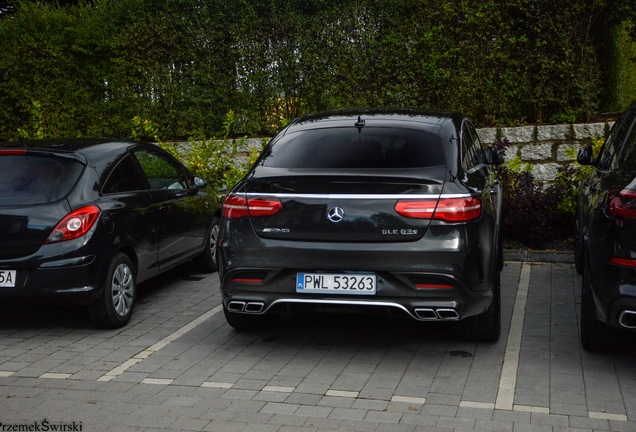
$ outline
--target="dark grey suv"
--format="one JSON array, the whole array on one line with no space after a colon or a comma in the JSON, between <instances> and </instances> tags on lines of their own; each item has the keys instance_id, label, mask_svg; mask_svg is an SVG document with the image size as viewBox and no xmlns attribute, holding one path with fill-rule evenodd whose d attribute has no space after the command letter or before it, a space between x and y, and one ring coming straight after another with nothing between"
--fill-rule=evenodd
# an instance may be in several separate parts
<instances>
[{"instance_id":1,"label":"dark grey suv","mask_svg":"<svg viewBox=\"0 0 636 432\"><path fill-rule=\"evenodd\" d=\"M590 177L579 189L578 203L576 260L577 270L583 274L581 316L581 340L583 347L589 350L601 350L615 347L619 339L617 329L625 331L636 331L636 101L623 114L615 123L597 158L593 157L591 147L582 148L577 161L582 165L592 165L594 169Z\"/></svg>"},{"instance_id":2,"label":"dark grey suv","mask_svg":"<svg viewBox=\"0 0 636 432\"><path fill-rule=\"evenodd\" d=\"M499 162L500 154L491 148L486 156L472 123L461 114L412 110L356 110L312 114L294 120L272 140L247 175L230 192L224 202L219 241L219 269L224 310L228 324L238 329L258 329L275 323L281 312L343 308L403 315L419 321L455 321L464 339L495 341L500 333L500 297L499 276L502 265L501 232L501 188L488 164Z\"/></svg>"}]
</instances>

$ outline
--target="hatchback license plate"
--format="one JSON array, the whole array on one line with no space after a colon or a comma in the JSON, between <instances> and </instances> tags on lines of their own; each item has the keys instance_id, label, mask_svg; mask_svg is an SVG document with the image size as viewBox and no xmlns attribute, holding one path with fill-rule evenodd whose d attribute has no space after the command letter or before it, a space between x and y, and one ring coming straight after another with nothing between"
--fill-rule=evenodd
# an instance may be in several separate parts
<instances>
[{"instance_id":1,"label":"hatchback license plate","mask_svg":"<svg viewBox=\"0 0 636 432\"><path fill-rule=\"evenodd\" d=\"M16 270L0 270L0 287L9 287L11 288L15 287L16 275Z\"/></svg>"},{"instance_id":2,"label":"hatchback license plate","mask_svg":"<svg viewBox=\"0 0 636 432\"><path fill-rule=\"evenodd\" d=\"M298 273L296 289L297 293L318 293L341 294L372 295L376 295L376 275L372 274L324 274Z\"/></svg>"}]
</instances>

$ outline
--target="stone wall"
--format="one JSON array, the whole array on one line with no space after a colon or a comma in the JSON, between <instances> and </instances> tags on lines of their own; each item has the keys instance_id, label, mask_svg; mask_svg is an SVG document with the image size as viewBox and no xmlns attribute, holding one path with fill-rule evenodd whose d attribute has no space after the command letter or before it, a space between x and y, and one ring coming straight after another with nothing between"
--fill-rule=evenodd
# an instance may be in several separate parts
<instances>
[{"instance_id":1,"label":"stone wall","mask_svg":"<svg viewBox=\"0 0 636 432\"><path fill-rule=\"evenodd\" d=\"M483 145L491 145L506 138L511 144L505 156L507 162L519 155L522 162L533 164L532 173L537 181L550 182L554 180L559 167L573 165L576 153L580 147L592 144L592 139L606 137L614 122L596 123L565 125L553 125L495 128L482 128L477 130ZM241 150L246 156L251 148L260 149L263 144L262 138L247 138L244 146Z\"/></svg>"},{"instance_id":2,"label":"stone wall","mask_svg":"<svg viewBox=\"0 0 636 432\"><path fill-rule=\"evenodd\" d=\"M492 145L507 138L511 145L504 156L507 162L519 155L522 162L533 164L532 173L537 180L545 182L553 181L559 167L570 165L574 163L576 153L580 147L592 144L592 139L606 137L614 122L565 125L552 125L497 128L482 128L477 130L483 145ZM575 151L567 151L571 148Z\"/></svg>"}]
</instances>

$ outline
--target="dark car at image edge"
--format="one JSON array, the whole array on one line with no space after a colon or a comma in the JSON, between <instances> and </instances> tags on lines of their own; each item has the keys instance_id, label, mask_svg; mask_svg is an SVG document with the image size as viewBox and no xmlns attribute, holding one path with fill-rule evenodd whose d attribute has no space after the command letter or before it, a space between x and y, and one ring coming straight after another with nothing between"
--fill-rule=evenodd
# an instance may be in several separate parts
<instances>
[{"instance_id":1,"label":"dark car at image edge","mask_svg":"<svg viewBox=\"0 0 636 432\"><path fill-rule=\"evenodd\" d=\"M100 327L113 328L124 326L131 317L137 294L137 284L194 258L203 271L216 271L216 245L220 207L215 194L207 191L205 180L191 174L179 161L154 144L100 139L59 139L0 143L0 304L20 303L54 303L87 305L90 316Z\"/></svg>"},{"instance_id":2,"label":"dark car at image edge","mask_svg":"<svg viewBox=\"0 0 636 432\"><path fill-rule=\"evenodd\" d=\"M577 220L577 233L575 252L576 270L583 275L581 299L581 344L585 349L593 351L617 349L621 344L621 340L631 332L636 332L636 102L633 102L614 124L598 155L594 158L592 145L579 150L578 163L592 168L590 175L578 188Z\"/></svg>"},{"instance_id":3,"label":"dark car at image edge","mask_svg":"<svg viewBox=\"0 0 636 432\"><path fill-rule=\"evenodd\" d=\"M494 342L500 335L500 272L503 265L501 226L501 187L489 165L501 163L502 155L490 147L486 153L471 122L459 113L404 109L387 110L361 109L310 114L296 119L273 138L246 176L230 191L224 202L218 246L220 279L224 311L228 324L238 329L261 329L275 324L281 313L340 309L408 317L417 321L453 321L461 338Z\"/></svg>"}]
</instances>

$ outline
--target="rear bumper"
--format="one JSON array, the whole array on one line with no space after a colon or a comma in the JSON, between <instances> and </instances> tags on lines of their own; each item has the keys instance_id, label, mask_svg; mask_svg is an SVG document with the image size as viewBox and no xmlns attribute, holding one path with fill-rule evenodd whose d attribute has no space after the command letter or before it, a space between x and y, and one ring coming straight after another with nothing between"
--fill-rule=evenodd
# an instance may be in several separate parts
<instances>
[{"instance_id":1,"label":"rear bumper","mask_svg":"<svg viewBox=\"0 0 636 432\"><path fill-rule=\"evenodd\" d=\"M252 268L241 268L226 272L221 285L224 306L230 311L238 313L256 314L290 312L298 310L317 310L338 308L353 309L365 312L383 311L385 313L406 316L416 320L425 321L445 320L450 321L458 320L485 312L491 304L493 297L493 290L471 291L462 280L450 275L420 272L416 273L374 272L377 277L377 287L375 295L323 294L296 292L296 270ZM435 282L428 285L443 285L447 288L436 288L418 289L413 282L414 280Z\"/></svg>"},{"instance_id":2,"label":"rear bumper","mask_svg":"<svg viewBox=\"0 0 636 432\"><path fill-rule=\"evenodd\" d=\"M16 270L16 282L14 287L0 287L0 303L23 302L77 304L87 304L93 302L100 296L108 263L101 262L106 254L95 252L86 244L86 240L80 239L63 243L43 246L35 253L29 256L19 258L0 260L0 270Z\"/></svg>"}]
</instances>

